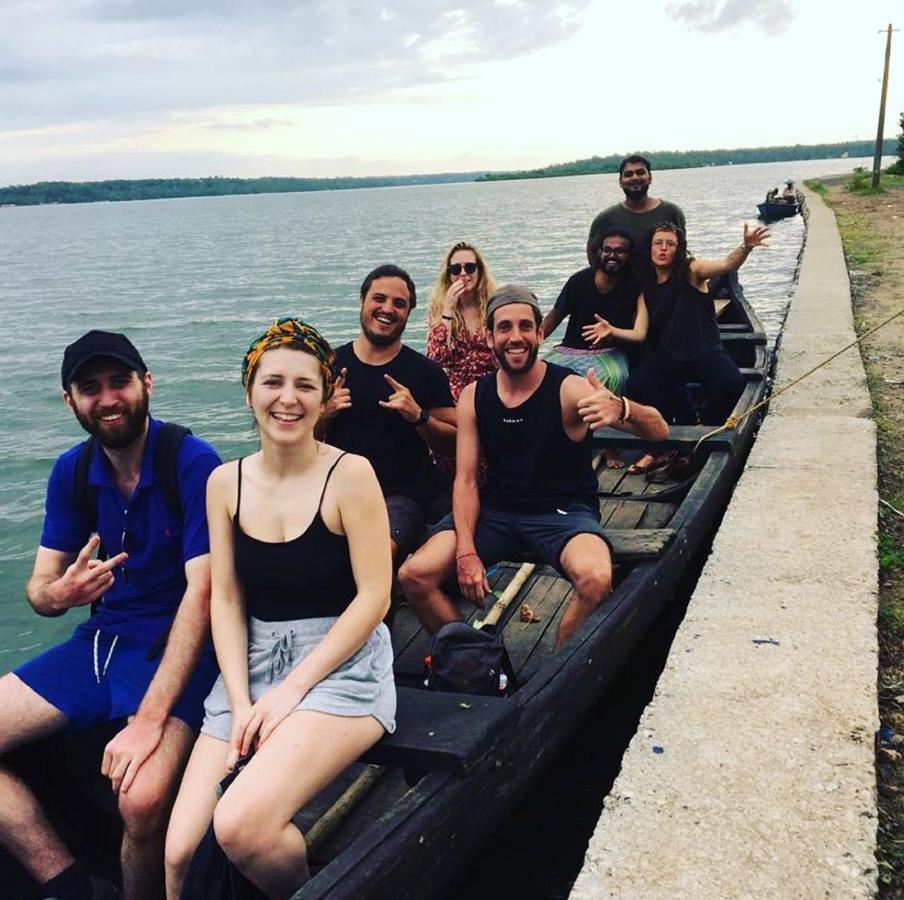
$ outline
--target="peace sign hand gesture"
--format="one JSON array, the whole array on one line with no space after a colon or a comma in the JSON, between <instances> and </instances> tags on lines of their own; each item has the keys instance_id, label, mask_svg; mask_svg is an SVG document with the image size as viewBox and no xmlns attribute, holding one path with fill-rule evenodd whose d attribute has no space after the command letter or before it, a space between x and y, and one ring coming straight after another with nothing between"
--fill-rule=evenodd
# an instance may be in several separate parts
<instances>
[{"instance_id":1,"label":"peace sign hand gesture","mask_svg":"<svg viewBox=\"0 0 904 900\"><path fill-rule=\"evenodd\" d=\"M112 570L127 560L129 554L122 552L105 561L94 559L93 555L101 543L99 536L94 533L79 553L75 560L57 580L48 585L46 592L52 600L54 608L64 611L70 608L87 605L94 602L111 588L115 581Z\"/></svg>"}]
</instances>

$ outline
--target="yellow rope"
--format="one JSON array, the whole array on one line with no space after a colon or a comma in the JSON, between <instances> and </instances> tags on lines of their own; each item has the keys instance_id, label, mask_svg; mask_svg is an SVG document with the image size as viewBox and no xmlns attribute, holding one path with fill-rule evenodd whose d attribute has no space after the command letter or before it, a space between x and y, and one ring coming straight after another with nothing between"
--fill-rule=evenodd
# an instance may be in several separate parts
<instances>
[{"instance_id":1,"label":"yellow rope","mask_svg":"<svg viewBox=\"0 0 904 900\"><path fill-rule=\"evenodd\" d=\"M755 404L744 412L737 415L731 414L724 424L709 432L699 439L692 451L695 455L703 442L714 436L726 431L733 430L742 420L765 406L788 390L826 365L843 353L855 346L904 313L904 307L891 316L839 350L803 374L777 390L769 397Z\"/></svg>"}]
</instances>

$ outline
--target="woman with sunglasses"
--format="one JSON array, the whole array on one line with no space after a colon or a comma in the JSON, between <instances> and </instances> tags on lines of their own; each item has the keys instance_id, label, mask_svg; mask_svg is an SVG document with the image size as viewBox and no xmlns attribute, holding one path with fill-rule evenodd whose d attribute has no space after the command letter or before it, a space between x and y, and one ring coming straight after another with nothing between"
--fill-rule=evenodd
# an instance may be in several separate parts
<instances>
[{"instance_id":1,"label":"woman with sunglasses","mask_svg":"<svg viewBox=\"0 0 904 900\"><path fill-rule=\"evenodd\" d=\"M382 620L388 609L392 570L389 527L383 495L369 461L317 441L314 431L334 386L332 349L316 330L298 319L279 319L248 348L241 371L246 403L253 412L260 438L260 451L216 469L208 482L207 503L211 564L211 626L221 674L207 699L203 726L189 761L169 825L166 847L167 895L172 900L179 897L189 863L211 820L219 846L239 871L268 897L288 897L309 878L305 839L292 820L297 811L393 726L396 702L389 633ZM216 785L253 751L251 756L218 801Z\"/></svg>"},{"instance_id":2,"label":"woman with sunglasses","mask_svg":"<svg viewBox=\"0 0 904 900\"><path fill-rule=\"evenodd\" d=\"M708 290L709 279L738 270L754 248L765 245L770 232L762 226L751 229L744 225L742 243L721 260L703 260L688 256L685 232L671 223L660 223L648 236L641 264L642 301L647 315L639 316L632 330L605 329L615 337L630 340L647 340L648 352L643 362L631 372L625 391L632 399L656 407L667 421L678 425L703 424L721 425L732 411L743 390L744 380L737 366L721 344L713 299ZM647 453L629 468L629 472L646 472L667 466L674 470L689 461L673 452L656 456ZM702 395L699 413L687 387L688 380L700 383Z\"/></svg>"},{"instance_id":3,"label":"woman with sunglasses","mask_svg":"<svg viewBox=\"0 0 904 900\"><path fill-rule=\"evenodd\" d=\"M445 257L431 292L427 342L427 355L441 366L448 377L452 394L456 402L465 386L497 368L494 355L487 345L485 328L487 299L496 289L495 280L476 246L461 240L450 248Z\"/></svg>"}]
</instances>

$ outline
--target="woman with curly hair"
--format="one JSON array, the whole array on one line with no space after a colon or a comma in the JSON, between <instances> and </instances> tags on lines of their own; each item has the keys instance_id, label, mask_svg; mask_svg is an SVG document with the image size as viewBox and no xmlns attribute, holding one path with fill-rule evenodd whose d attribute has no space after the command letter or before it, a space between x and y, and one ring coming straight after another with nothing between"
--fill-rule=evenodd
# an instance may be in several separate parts
<instances>
[{"instance_id":1,"label":"woman with curly hair","mask_svg":"<svg viewBox=\"0 0 904 900\"><path fill-rule=\"evenodd\" d=\"M297 811L394 725L396 703L389 633L382 620L388 609L392 569L388 520L381 490L368 460L317 441L314 430L333 389L334 352L316 330L298 319L280 319L248 348L241 371L246 403L254 415L261 443L258 452L216 468L208 481L207 502L211 565L211 626L221 674L206 701L204 722L186 769L166 838L167 897L177 898L196 847L212 821L216 840L233 865L267 897L287 897L308 879L305 839L292 821ZM246 762L218 801L216 785L245 758Z\"/></svg>"},{"instance_id":2,"label":"woman with curly hair","mask_svg":"<svg viewBox=\"0 0 904 900\"><path fill-rule=\"evenodd\" d=\"M687 387L688 380L698 382L703 392L698 420L705 424L722 424L731 412L743 389L744 381L738 368L721 344L713 299L708 291L709 278L737 271L755 247L764 245L770 233L765 227L748 228L745 223L742 243L721 260L703 260L688 256L685 233L672 223L660 223L648 236L642 259L641 279L643 291L639 302L643 307L632 329L619 329L600 319L593 327L593 338L609 336L628 341L647 340L648 352L643 362L631 373L624 392L634 400L656 407L667 421L678 425L696 424L698 414ZM675 459L675 453L657 456L645 455L629 468L629 472L645 472L667 465Z\"/></svg>"},{"instance_id":3,"label":"woman with curly hair","mask_svg":"<svg viewBox=\"0 0 904 900\"><path fill-rule=\"evenodd\" d=\"M486 317L487 299L496 290L496 283L490 270L477 248L465 241L459 241L446 254L431 292L426 355L440 365L448 377L453 397L456 403L461 392L467 385L497 368L495 358L486 341Z\"/></svg>"}]
</instances>

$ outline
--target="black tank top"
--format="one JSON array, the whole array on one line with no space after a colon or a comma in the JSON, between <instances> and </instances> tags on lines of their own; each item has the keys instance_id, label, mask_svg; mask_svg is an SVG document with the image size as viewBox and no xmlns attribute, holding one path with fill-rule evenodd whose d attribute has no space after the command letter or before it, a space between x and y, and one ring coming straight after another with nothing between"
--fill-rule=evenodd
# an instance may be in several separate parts
<instances>
[{"instance_id":1,"label":"black tank top","mask_svg":"<svg viewBox=\"0 0 904 900\"><path fill-rule=\"evenodd\" d=\"M295 539L284 542L266 542L243 533L239 522L243 460L239 459L236 509L233 521L235 571L244 591L247 613L262 621L283 621L341 615L358 592L353 576L347 537L330 532L322 520L321 508L327 485L344 452L332 465L325 479L316 513L307 529Z\"/></svg>"},{"instance_id":2,"label":"black tank top","mask_svg":"<svg viewBox=\"0 0 904 900\"><path fill-rule=\"evenodd\" d=\"M694 288L691 284L669 280L644 291L650 318L648 338L651 346L663 349L680 362L689 362L704 352L718 348L721 344L712 295Z\"/></svg>"},{"instance_id":3,"label":"black tank top","mask_svg":"<svg viewBox=\"0 0 904 900\"><path fill-rule=\"evenodd\" d=\"M481 504L487 508L524 513L549 513L573 503L580 503L598 513L597 480L592 468L592 451L589 432L581 442L574 442L563 429L560 394L561 384L573 371L547 362L547 370L543 380L535 392L518 407L508 408L499 399L496 381L498 372L479 379L475 391L475 408L479 438L488 466L487 480L481 492Z\"/></svg>"}]
</instances>

